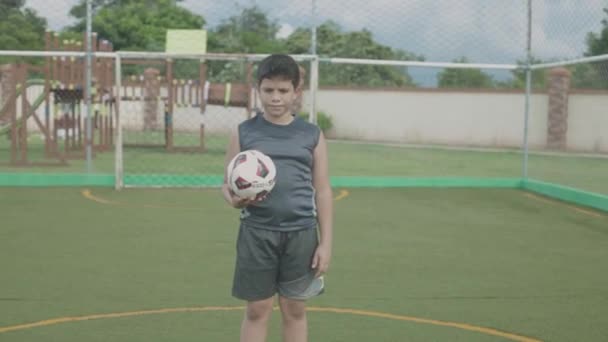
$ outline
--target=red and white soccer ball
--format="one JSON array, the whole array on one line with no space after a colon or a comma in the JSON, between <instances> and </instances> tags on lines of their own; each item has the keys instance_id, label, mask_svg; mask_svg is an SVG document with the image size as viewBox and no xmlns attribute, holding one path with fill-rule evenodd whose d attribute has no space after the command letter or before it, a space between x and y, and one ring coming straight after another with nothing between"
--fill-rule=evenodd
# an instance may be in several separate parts
<instances>
[{"instance_id":1,"label":"red and white soccer ball","mask_svg":"<svg viewBox=\"0 0 608 342\"><path fill-rule=\"evenodd\" d=\"M238 153L230 162L227 169L228 184L230 188L235 195L242 198L254 198L258 199L268 194L273 188L275 184L276 172L275 166L271 158L259 151L255 150L248 150Z\"/></svg>"}]
</instances>

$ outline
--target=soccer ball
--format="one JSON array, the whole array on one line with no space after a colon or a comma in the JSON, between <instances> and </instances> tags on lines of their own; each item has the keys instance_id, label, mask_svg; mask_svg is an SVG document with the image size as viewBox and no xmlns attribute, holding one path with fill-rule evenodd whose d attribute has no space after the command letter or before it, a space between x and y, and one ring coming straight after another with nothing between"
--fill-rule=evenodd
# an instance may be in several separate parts
<instances>
[{"instance_id":1,"label":"soccer ball","mask_svg":"<svg viewBox=\"0 0 608 342\"><path fill-rule=\"evenodd\" d=\"M230 162L227 169L228 184L230 188L235 195L241 198L254 198L258 199L269 193L275 185L276 169L274 164L270 157L257 150L248 150L238 153Z\"/></svg>"}]
</instances>

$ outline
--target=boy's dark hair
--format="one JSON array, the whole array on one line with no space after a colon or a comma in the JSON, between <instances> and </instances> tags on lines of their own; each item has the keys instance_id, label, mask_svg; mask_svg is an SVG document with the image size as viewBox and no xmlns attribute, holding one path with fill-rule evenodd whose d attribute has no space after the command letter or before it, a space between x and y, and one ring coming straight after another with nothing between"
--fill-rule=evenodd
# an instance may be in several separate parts
<instances>
[{"instance_id":1,"label":"boy's dark hair","mask_svg":"<svg viewBox=\"0 0 608 342\"><path fill-rule=\"evenodd\" d=\"M300 81L300 73L299 66L293 58L287 55L281 54L273 54L263 59L258 66L257 75L257 81L258 87L264 79L276 77L281 77L292 82L294 89L297 89Z\"/></svg>"}]
</instances>

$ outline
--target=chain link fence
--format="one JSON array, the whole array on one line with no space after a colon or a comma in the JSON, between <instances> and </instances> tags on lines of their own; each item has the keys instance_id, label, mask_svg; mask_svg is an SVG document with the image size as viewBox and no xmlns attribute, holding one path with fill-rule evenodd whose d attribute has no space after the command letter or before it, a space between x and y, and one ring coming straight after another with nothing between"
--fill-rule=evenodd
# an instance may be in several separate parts
<instances>
[{"instance_id":1,"label":"chain link fence","mask_svg":"<svg viewBox=\"0 0 608 342\"><path fill-rule=\"evenodd\" d=\"M133 185L174 185L215 184L222 172L223 155L229 131L256 112L255 58L242 57L275 52L303 56L315 52L319 57L318 86L309 79L314 74L309 58L299 58L306 80L301 105L296 114L304 116L317 109L316 121L330 139L332 176L521 177L524 133L528 127L529 177L602 192L607 145L605 102L608 85L608 69L602 55L608 54L608 0L515 2L470 0L450 1L274 1L111 1L93 0L94 55L93 68L93 170L97 173L112 173L120 159L126 180L149 177L150 181L134 181ZM38 171L36 164L50 160L67 164L53 172L82 172L87 169L79 155L87 137L82 136L83 96L84 55L34 57L5 50L29 50L84 53L85 2L64 0L56 2L28 1L5 5L1 15L11 12L0 25L1 58L0 120L2 172L22 172L21 164ZM168 30L205 30L205 39L181 41L181 45L197 45L194 54L227 57L201 59L186 53L149 57L168 50ZM539 65L531 70L530 108L526 127L526 65ZM116 64L116 58L99 52L146 51L150 56L124 57ZM583 154L597 172L582 174L573 171ZM27 63L29 71L19 82L11 74ZM12 134L10 126L25 122L26 132ZM121 156L114 156L119 131L123 148ZM20 83L30 86L25 98L19 95ZM29 158L16 158L26 145ZM563 169L563 177L553 177L555 168ZM36 109L33 105L40 96L29 92L44 94ZM55 120L63 114L66 127ZM567 81L555 81L555 77L567 77ZM37 143L41 152L32 152ZM577 182L587 176L590 181Z\"/></svg>"}]
</instances>

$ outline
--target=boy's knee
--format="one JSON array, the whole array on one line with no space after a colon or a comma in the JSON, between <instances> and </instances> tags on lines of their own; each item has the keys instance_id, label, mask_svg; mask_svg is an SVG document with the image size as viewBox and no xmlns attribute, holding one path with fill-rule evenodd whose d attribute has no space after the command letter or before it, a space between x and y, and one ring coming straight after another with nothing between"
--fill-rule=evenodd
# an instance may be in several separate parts
<instances>
[{"instance_id":1,"label":"boy's knee","mask_svg":"<svg viewBox=\"0 0 608 342\"><path fill-rule=\"evenodd\" d=\"M306 305L304 301L294 300L281 297L280 302L282 316L287 320L296 321L304 319L306 316Z\"/></svg>"},{"instance_id":2,"label":"boy's knee","mask_svg":"<svg viewBox=\"0 0 608 342\"><path fill-rule=\"evenodd\" d=\"M266 300L257 302L252 302L248 303L246 310L246 316L249 321L259 321L268 320L271 314L273 307L272 308L273 303L271 298L270 300Z\"/></svg>"}]
</instances>

